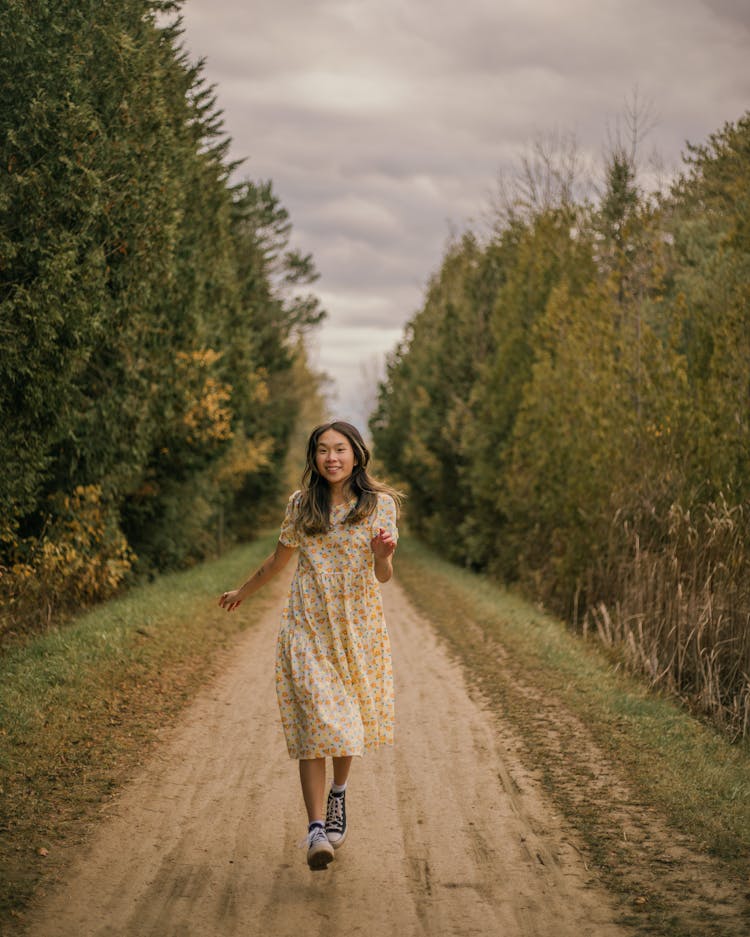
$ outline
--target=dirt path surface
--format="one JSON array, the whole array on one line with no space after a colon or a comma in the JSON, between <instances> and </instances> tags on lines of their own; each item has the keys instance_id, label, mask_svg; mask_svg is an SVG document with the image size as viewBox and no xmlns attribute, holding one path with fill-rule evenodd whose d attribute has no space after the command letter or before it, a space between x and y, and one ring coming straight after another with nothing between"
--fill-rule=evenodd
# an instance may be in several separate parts
<instances>
[{"instance_id":1,"label":"dirt path surface","mask_svg":"<svg viewBox=\"0 0 750 937\"><path fill-rule=\"evenodd\" d=\"M355 760L347 800L350 827L347 842L327 871L310 873L298 844L306 827L295 763L287 756L275 698L273 666L279 608L277 604L240 640L226 669L193 703L136 779L120 795L85 848L80 849L64 881L29 916L31 937L189 937L355 935L362 937L496 935L507 937L613 937L627 932L614 924L614 899L592 883L569 830L501 741L495 718L471 699L461 674L395 582L384 588L396 677L397 745Z\"/></svg>"}]
</instances>

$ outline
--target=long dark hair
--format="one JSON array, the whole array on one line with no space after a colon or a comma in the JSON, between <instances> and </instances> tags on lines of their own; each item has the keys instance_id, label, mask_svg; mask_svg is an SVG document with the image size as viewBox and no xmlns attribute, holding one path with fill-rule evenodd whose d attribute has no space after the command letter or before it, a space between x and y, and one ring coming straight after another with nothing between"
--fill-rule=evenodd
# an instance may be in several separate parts
<instances>
[{"instance_id":1,"label":"long dark hair","mask_svg":"<svg viewBox=\"0 0 750 937\"><path fill-rule=\"evenodd\" d=\"M333 420L317 426L310 435L307 446L306 463L302 478L302 487L297 503L296 526L299 531L308 534L326 533L330 528L331 495L329 483L317 471L316 456L319 439L327 430L333 430L345 436L351 444L354 455L354 467L348 483L350 493L358 499L346 518L346 524L354 524L369 516L376 509L378 493L385 493L392 497L398 510L402 497L399 492L373 478L367 471L370 458L370 453L358 429L347 421Z\"/></svg>"}]
</instances>

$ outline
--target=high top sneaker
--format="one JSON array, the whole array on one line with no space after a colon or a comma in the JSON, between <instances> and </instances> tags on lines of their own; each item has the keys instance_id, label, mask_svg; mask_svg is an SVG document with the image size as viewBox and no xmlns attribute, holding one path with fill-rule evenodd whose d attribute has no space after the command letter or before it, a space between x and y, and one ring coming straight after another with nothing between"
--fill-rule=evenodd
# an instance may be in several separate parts
<instances>
[{"instance_id":1,"label":"high top sneaker","mask_svg":"<svg viewBox=\"0 0 750 937\"><path fill-rule=\"evenodd\" d=\"M342 845L346 837L347 830L345 796L345 791L338 793L330 791L328 797L326 811L325 832L332 847L336 849Z\"/></svg>"},{"instance_id":2,"label":"high top sneaker","mask_svg":"<svg viewBox=\"0 0 750 937\"><path fill-rule=\"evenodd\" d=\"M310 869L315 871L325 869L330 862L334 859L334 852L332 847L328 840L324 827L317 823L309 829L307 840L308 847L307 860Z\"/></svg>"}]
</instances>

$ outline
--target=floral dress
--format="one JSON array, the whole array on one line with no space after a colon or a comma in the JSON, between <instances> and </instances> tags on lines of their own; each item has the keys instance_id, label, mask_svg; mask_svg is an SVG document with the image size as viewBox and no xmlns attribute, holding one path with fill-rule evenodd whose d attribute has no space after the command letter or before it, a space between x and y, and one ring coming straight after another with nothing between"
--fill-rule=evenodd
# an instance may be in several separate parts
<instances>
[{"instance_id":1,"label":"floral dress","mask_svg":"<svg viewBox=\"0 0 750 937\"><path fill-rule=\"evenodd\" d=\"M294 523L299 491L290 497L279 538L282 544L299 548L299 559L283 614L277 645L276 662L276 689L289 755L295 759L356 755L393 742L394 722L393 681L390 646L370 541L382 527L397 539L396 510L392 497L379 492L377 507L370 516L351 526L344 522L356 499L332 509L330 531L316 535L297 534Z\"/></svg>"}]
</instances>

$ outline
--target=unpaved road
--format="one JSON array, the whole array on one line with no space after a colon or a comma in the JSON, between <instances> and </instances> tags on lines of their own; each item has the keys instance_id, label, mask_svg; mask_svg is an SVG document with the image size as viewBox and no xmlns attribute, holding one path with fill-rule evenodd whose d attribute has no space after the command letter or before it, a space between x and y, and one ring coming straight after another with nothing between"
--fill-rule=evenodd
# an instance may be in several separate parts
<instances>
[{"instance_id":1,"label":"unpaved road","mask_svg":"<svg viewBox=\"0 0 750 937\"><path fill-rule=\"evenodd\" d=\"M273 663L280 608L277 603L240 639L223 673L196 699L139 774L120 795L85 847L79 849L64 881L28 915L32 937L188 937L356 935L360 937L498 935L505 937L612 937L626 933L614 924L614 901L590 879L575 845L575 838L504 744L495 718L470 697L461 674L395 582L383 588L396 670L397 745L354 760L347 801L350 827L347 842L327 871L310 873L298 844L307 829L295 763L287 756L275 698Z\"/></svg>"}]
</instances>

